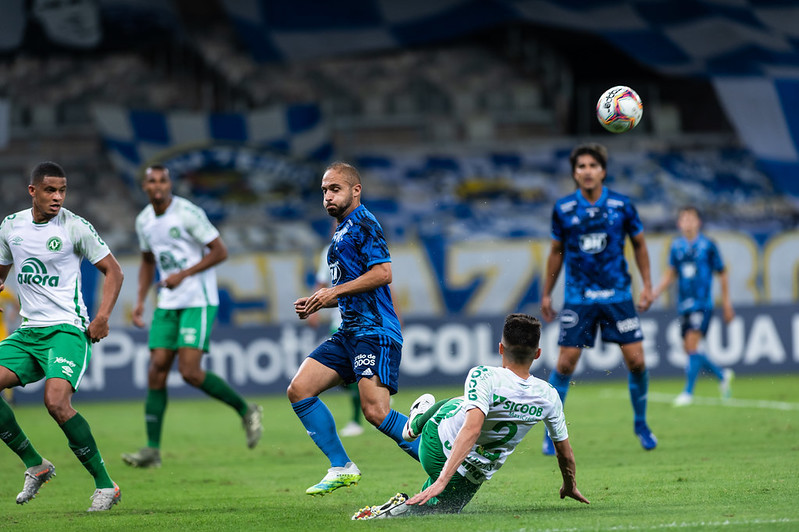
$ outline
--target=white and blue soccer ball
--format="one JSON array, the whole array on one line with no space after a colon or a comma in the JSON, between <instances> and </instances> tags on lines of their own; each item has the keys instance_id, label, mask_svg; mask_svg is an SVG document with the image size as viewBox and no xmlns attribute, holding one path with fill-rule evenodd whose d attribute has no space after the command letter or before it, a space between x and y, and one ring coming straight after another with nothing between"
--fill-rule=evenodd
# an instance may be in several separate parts
<instances>
[{"instance_id":1,"label":"white and blue soccer ball","mask_svg":"<svg viewBox=\"0 0 799 532\"><path fill-rule=\"evenodd\" d=\"M602 94L597 103L596 112L599 123L607 130L614 133L623 133L632 129L640 122L643 112L643 104L638 94L630 87L619 85L609 89Z\"/></svg>"}]
</instances>

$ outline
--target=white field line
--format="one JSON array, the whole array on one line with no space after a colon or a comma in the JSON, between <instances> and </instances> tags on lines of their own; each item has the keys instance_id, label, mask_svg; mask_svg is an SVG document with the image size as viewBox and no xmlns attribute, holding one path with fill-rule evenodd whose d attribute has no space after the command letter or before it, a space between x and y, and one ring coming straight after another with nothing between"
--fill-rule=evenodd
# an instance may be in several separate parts
<instances>
[{"instance_id":1,"label":"white field line","mask_svg":"<svg viewBox=\"0 0 799 532\"><path fill-rule=\"evenodd\" d=\"M753 408L779 410L790 411L799 410L799 403L750 399L741 399L735 398L725 399L699 396L695 396L692 405L713 406L719 406L739 408ZM651 392L647 395L649 401L661 403L672 403L677 395L655 392ZM617 390L609 389L604 389L599 393L603 397L629 397L628 392L622 389Z\"/></svg>"},{"instance_id":2,"label":"white field line","mask_svg":"<svg viewBox=\"0 0 799 532\"><path fill-rule=\"evenodd\" d=\"M622 525L607 527L603 527L599 530L616 531L626 531L665 530L686 528L727 527L749 527L757 525L771 525L795 523L799 523L799 519L794 518L754 519L714 521L680 522L676 522L647 525ZM579 532L587 529L575 528L553 528L549 529L529 529L531 532L534 530L537 532ZM517 532L526 532L528 529L522 528Z\"/></svg>"}]
</instances>

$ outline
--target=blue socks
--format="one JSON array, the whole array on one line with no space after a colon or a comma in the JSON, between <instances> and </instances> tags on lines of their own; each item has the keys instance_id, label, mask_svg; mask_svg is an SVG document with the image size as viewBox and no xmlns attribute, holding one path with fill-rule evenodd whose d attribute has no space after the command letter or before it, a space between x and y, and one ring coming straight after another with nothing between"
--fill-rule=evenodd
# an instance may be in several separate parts
<instances>
[{"instance_id":1,"label":"blue socks","mask_svg":"<svg viewBox=\"0 0 799 532\"><path fill-rule=\"evenodd\" d=\"M634 421L636 425L646 422L647 397L648 391L648 370L639 373L629 372L628 377L628 384L631 402L634 413Z\"/></svg>"},{"instance_id":2,"label":"blue socks","mask_svg":"<svg viewBox=\"0 0 799 532\"><path fill-rule=\"evenodd\" d=\"M409 417L392 409L377 429L395 441L399 447L417 461L419 461L418 451L420 438L418 438L412 442L406 442L402 437L402 430Z\"/></svg>"},{"instance_id":3,"label":"blue socks","mask_svg":"<svg viewBox=\"0 0 799 532\"><path fill-rule=\"evenodd\" d=\"M565 399L569 388L571 375L565 375L561 374L555 369L553 369L550 375L549 382L556 390L561 400L561 402L565 404Z\"/></svg>"},{"instance_id":4,"label":"blue socks","mask_svg":"<svg viewBox=\"0 0 799 532\"><path fill-rule=\"evenodd\" d=\"M723 380L723 374L721 369L710 361L704 353L688 353L688 363L686 367L686 381L685 392L692 395L696 381L701 370L705 369L714 375L719 380Z\"/></svg>"},{"instance_id":5,"label":"blue socks","mask_svg":"<svg viewBox=\"0 0 799 532\"><path fill-rule=\"evenodd\" d=\"M299 401L295 403L291 403L292 407L302 423L310 437L319 448L329 459L332 467L344 467L350 460L344 448L338 435L333 417L327 406L317 397L311 397Z\"/></svg>"}]
</instances>

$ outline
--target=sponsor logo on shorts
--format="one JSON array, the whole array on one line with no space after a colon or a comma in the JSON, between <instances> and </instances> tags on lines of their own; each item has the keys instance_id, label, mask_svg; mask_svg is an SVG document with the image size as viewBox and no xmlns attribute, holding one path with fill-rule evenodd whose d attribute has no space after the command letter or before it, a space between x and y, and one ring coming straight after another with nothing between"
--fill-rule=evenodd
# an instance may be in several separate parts
<instances>
[{"instance_id":1,"label":"sponsor logo on shorts","mask_svg":"<svg viewBox=\"0 0 799 532\"><path fill-rule=\"evenodd\" d=\"M580 235L579 240L579 244L581 251L590 254L596 254L601 252L606 248L607 242L607 233L587 233L589 234Z\"/></svg>"},{"instance_id":2,"label":"sponsor logo on shorts","mask_svg":"<svg viewBox=\"0 0 799 532\"><path fill-rule=\"evenodd\" d=\"M374 374L371 368L368 368L362 372L361 375L365 377L369 377L374 375Z\"/></svg>"},{"instance_id":3,"label":"sponsor logo on shorts","mask_svg":"<svg viewBox=\"0 0 799 532\"><path fill-rule=\"evenodd\" d=\"M60 364L65 364L71 367L72 368L76 367L76 364L72 361L69 360L62 357L56 357L55 362L55 363Z\"/></svg>"},{"instance_id":4,"label":"sponsor logo on shorts","mask_svg":"<svg viewBox=\"0 0 799 532\"><path fill-rule=\"evenodd\" d=\"M64 365L61 369L63 374L67 375L68 377L72 377L73 375L73 371L71 367Z\"/></svg>"},{"instance_id":5,"label":"sponsor logo on shorts","mask_svg":"<svg viewBox=\"0 0 799 532\"><path fill-rule=\"evenodd\" d=\"M22 262L17 278L18 284L38 285L44 287L58 287L59 281L59 276L55 275L48 275L46 266L42 261L34 257L30 257Z\"/></svg>"},{"instance_id":6,"label":"sponsor logo on shorts","mask_svg":"<svg viewBox=\"0 0 799 532\"><path fill-rule=\"evenodd\" d=\"M354 363L354 367L357 368L366 366L368 367L372 367L376 365L376 356L371 353L360 353L355 356Z\"/></svg>"},{"instance_id":7,"label":"sponsor logo on shorts","mask_svg":"<svg viewBox=\"0 0 799 532\"><path fill-rule=\"evenodd\" d=\"M184 327L180 329L180 335L182 336L185 343L192 344L196 343L198 336L196 328Z\"/></svg>"},{"instance_id":8,"label":"sponsor logo on shorts","mask_svg":"<svg viewBox=\"0 0 799 532\"><path fill-rule=\"evenodd\" d=\"M577 325L579 321L579 315L574 311L570 309L565 309L560 312L559 316L561 327L565 329L571 328Z\"/></svg>"},{"instance_id":9,"label":"sponsor logo on shorts","mask_svg":"<svg viewBox=\"0 0 799 532\"><path fill-rule=\"evenodd\" d=\"M625 333L634 331L640 328L640 322L638 317L628 318L629 319L621 320L616 322L616 326L617 330L621 333Z\"/></svg>"}]
</instances>

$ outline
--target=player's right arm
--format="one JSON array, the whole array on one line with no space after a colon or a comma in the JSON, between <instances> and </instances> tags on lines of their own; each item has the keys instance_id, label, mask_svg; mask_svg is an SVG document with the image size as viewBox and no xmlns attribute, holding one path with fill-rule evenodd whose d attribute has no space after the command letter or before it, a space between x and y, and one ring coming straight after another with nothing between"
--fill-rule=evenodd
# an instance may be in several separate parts
<instances>
[{"instance_id":1,"label":"player's right arm","mask_svg":"<svg viewBox=\"0 0 799 532\"><path fill-rule=\"evenodd\" d=\"M478 408L473 408L467 411L464 423L458 433L452 446L452 450L435 482L426 489L410 498L407 503L413 505L422 505L442 493L451 479L473 448L481 432L486 415Z\"/></svg>"},{"instance_id":2,"label":"player's right arm","mask_svg":"<svg viewBox=\"0 0 799 532\"><path fill-rule=\"evenodd\" d=\"M588 504L590 503L578 490L576 484L576 465L572 448L569 442L568 438L561 441L553 441L560 470L563 478L563 483L560 489L560 498L570 497L580 502Z\"/></svg>"},{"instance_id":3,"label":"player's right arm","mask_svg":"<svg viewBox=\"0 0 799 532\"><path fill-rule=\"evenodd\" d=\"M654 302L668 287L671 283L677 279L677 272L673 267L669 267L667 271L664 274L660 282L655 288L652 293L652 301Z\"/></svg>"},{"instance_id":4,"label":"player's right arm","mask_svg":"<svg viewBox=\"0 0 799 532\"><path fill-rule=\"evenodd\" d=\"M133 311L132 321L135 326L141 328L146 327L142 318L144 311L144 305L146 298L155 276L156 263L154 253L145 250L142 254L142 259L139 270L138 280L137 303Z\"/></svg>"},{"instance_id":5,"label":"player's right arm","mask_svg":"<svg viewBox=\"0 0 799 532\"><path fill-rule=\"evenodd\" d=\"M551 322L556 318L557 314L552 307L551 294L560 272L564 261L563 253L564 247L561 241L554 239L551 242L550 252L547 261L541 300L541 308L542 316L546 322Z\"/></svg>"}]
</instances>

